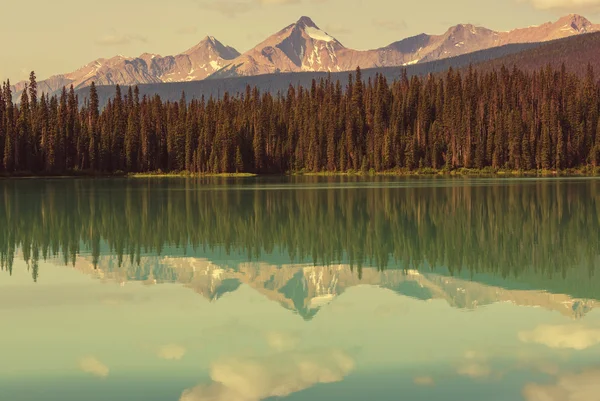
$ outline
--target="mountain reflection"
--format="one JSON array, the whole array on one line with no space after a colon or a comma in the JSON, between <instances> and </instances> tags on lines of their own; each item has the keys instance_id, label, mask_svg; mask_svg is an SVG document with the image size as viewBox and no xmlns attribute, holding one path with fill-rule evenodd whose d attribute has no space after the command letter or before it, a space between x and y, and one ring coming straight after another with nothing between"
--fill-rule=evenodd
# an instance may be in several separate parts
<instances>
[{"instance_id":1,"label":"mountain reflection","mask_svg":"<svg viewBox=\"0 0 600 401\"><path fill-rule=\"evenodd\" d=\"M321 309L347 290L358 285L369 285L387 289L398 294L421 300L443 300L453 307L470 310L500 302L508 302L522 306L542 307L575 318L584 316L599 304L600 294L581 291L568 291L577 286L577 278L571 278L543 281L534 274L508 279L499 279L486 274L463 277L459 275L452 276L444 269L422 271L412 270L379 270L375 268L363 268L361 278L347 265L316 266L299 264L279 266L262 263L245 262L232 267L218 265L206 259L187 257L141 257L139 264L126 261L119 267L116 257L101 257L97 269L87 258L78 258L74 266L83 272L101 279L125 283L129 281L142 281L148 284L175 282L182 284L211 301L216 301L226 294L236 291L241 285L246 285L271 300L309 320L313 318ZM589 285L598 288L599 280L595 279ZM382 316L390 311L381 310Z\"/></svg>"},{"instance_id":2,"label":"mountain reflection","mask_svg":"<svg viewBox=\"0 0 600 401\"><path fill-rule=\"evenodd\" d=\"M446 299L451 305L467 309L488 303L506 301L543 306L580 317L596 304L585 299L600 299L600 283L594 272L600 261L600 182L593 180L516 180L420 179L363 181L359 179L305 177L271 180L164 179L0 181L0 261L3 269L12 272L15 255L23 256L35 281L39 277L38 260L60 258L63 262L79 266L102 277L151 282L181 282L213 301L245 283L307 319L347 288L361 283L376 285L419 299Z\"/></svg>"}]
</instances>

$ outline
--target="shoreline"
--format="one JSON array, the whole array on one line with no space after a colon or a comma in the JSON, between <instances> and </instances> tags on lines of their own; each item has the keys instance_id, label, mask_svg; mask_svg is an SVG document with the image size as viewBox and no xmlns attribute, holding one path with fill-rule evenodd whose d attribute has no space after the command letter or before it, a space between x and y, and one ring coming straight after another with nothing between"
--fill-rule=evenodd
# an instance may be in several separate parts
<instances>
[{"instance_id":1,"label":"shoreline","mask_svg":"<svg viewBox=\"0 0 600 401\"><path fill-rule=\"evenodd\" d=\"M167 173L159 172L137 173L126 173L122 172L110 173L87 172L81 171L58 174L34 174L26 173L4 174L0 173L0 179L48 179L71 178L243 178L296 176L319 177L380 177L384 176L391 177L486 177L503 178L526 177L534 178L549 177L600 177L600 167L587 166L581 168L556 171L557 170L529 170L525 171L513 170L494 170L490 168L478 169L470 169L464 168L452 170L426 168L413 170L403 169L391 170L378 172L372 171L365 172L361 171L331 172L326 171L320 172L309 172L303 171L268 174L246 173L199 173L179 172Z\"/></svg>"}]
</instances>

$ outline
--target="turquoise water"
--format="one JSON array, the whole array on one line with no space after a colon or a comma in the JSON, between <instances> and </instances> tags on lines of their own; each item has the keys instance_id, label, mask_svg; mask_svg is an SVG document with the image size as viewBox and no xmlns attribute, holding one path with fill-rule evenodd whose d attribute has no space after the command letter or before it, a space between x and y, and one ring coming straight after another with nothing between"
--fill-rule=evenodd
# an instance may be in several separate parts
<instances>
[{"instance_id":1,"label":"turquoise water","mask_svg":"<svg viewBox=\"0 0 600 401\"><path fill-rule=\"evenodd\" d=\"M73 179L0 181L0 334L0 400L119 400L244 401L278 399L293 400L596 400L600 399L600 180L591 179L525 179L357 178L303 177L295 178L205 179Z\"/></svg>"}]
</instances>

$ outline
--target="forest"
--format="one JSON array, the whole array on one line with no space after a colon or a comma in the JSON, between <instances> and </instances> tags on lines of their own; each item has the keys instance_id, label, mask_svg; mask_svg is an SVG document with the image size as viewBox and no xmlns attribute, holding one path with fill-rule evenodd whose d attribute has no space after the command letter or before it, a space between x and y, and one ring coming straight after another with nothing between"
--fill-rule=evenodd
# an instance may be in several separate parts
<instances>
[{"instance_id":1,"label":"forest","mask_svg":"<svg viewBox=\"0 0 600 401\"><path fill-rule=\"evenodd\" d=\"M397 172L418 170L447 171L460 169L532 171L578 169L594 170L600 163L600 91L592 66L588 66L584 77L567 72L564 65L560 68L547 67L531 72L504 67L480 73L472 67L464 71L448 70L446 74L408 77L405 72L391 83L382 75L363 81L360 69L350 74L348 86L327 78L316 80L307 88L290 86L287 92L272 95L247 86L245 93L214 98L186 100L184 92L179 102L163 102L159 96L140 96L137 87L117 88L115 95L103 109L99 107L97 89L93 84L81 107L73 88L64 88L59 96L38 95L35 72L15 105L9 82L4 83L0 95L0 174L7 176L19 174L37 175L143 173L147 172L209 174L237 173L276 174L294 173Z\"/></svg>"},{"instance_id":2,"label":"forest","mask_svg":"<svg viewBox=\"0 0 600 401\"><path fill-rule=\"evenodd\" d=\"M220 254L221 260L256 261L274 264L306 263L322 266L345 264L357 269L359 277L362 268L426 270L444 268L452 274L484 273L492 277L517 277L528 275L540 279L578 276L574 283L581 290L591 284L590 278L600 266L600 182L575 180L538 180L527 183L500 180L492 185L472 185L459 178L442 180L451 184L419 186L420 177L410 187L386 187L387 177L373 177L381 186L365 190L337 184L361 184L361 177L290 177L288 190L265 190L265 180L233 178L124 178L57 180L0 180L0 266L11 273L15 258L26 260L34 279L44 275L43 269L38 270L39 261L54 259L60 264L75 264L80 256L88 258L90 265L98 266L103 256L115 256L119 266L127 265L132 278L142 279L150 273L138 262L145 256L183 256L186 251L191 257L206 258ZM154 277L170 278L177 272L164 272L162 264L154 265ZM305 189L317 185L320 189Z\"/></svg>"}]
</instances>

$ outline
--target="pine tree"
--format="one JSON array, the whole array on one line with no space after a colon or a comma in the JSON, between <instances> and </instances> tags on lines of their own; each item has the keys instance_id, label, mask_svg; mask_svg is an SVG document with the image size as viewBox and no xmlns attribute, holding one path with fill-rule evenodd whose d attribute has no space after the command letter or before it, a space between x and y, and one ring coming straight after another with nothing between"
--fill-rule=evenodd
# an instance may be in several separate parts
<instances>
[{"instance_id":1,"label":"pine tree","mask_svg":"<svg viewBox=\"0 0 600 401\"><path fill-rule=\"evenodd\" d=\"M28 153L30 133L30 115L28 91L26 87L21 93L21 97L18 116L16 124L16 138L14 148L14 168L18 171L32 171L29 161Z\"/></svg>"},{"instance_id":2,"label":"pine tree","mask_svg":"<svg viewBox=\"0 0 600 401\"><path fill-rule=\"evenodd\" d=\"M14 158L15 146L15 136L13 118L14 114L11 89L10 80L7 80L4 87L4 100L6 105L5 110L5 126L4 130L5 134L3 161L5 171L12 172L15 170Z\"/></svg>"},{"instance_id":3,"label":"pine tree","mask_svg":"<svg viewBox=\"0 0 600 401\"><path fill-rule=\"evenodd\" d=\"M99 152L98 148L99 140L99 99L95 83L93 81L90 86L90 100L88 110L88 115L89 145L88 149L89 159L89 168L94 171L99 169Z\"/></svg>"}]
</instances>

